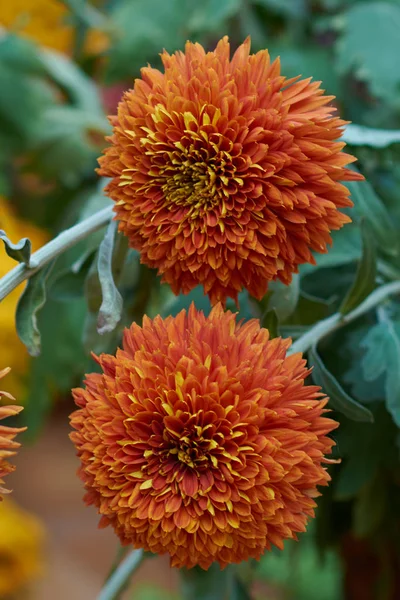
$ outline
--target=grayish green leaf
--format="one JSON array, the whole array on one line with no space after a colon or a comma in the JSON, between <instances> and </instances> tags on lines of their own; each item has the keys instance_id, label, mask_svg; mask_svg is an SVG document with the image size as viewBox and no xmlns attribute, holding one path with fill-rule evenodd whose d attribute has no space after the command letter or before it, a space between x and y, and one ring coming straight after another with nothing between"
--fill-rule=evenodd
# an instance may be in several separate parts
<instances>
[{"instance_id":1,"label":"grayish green leaf","mask_svg":"<svg viewBox=\"0 0 400 600\"><path fill-rule=\"evenodd\" d=\"M40 54L41 60L46 71L53 81L54 81L67 92L74 104L81 110L92 114L93 118L104 114L96 85L93 80L86 75L77 65L64 54L52 50L42 49Z\"/></svg>"},{"instance_id":2,"label":"grayish green leaf","mask_svg":"<svg viewBox=\"0 0 400 600\"><path fill-rule=\"evenodd\" d=\"M23 238L16 243L12 243L7 236L5 231L0 230L0 239L4 241L5 250L8 256L19 262L23 263L28 267L34 266L30 264L31 252L31 241L27 238Z\"/></svg>"},{"instance_id":3,"label":"grayish green leaf","mask_svg":"<svg viewBox=\"0 0 400 600\"><path fill-rule=\"evenodd\" d=\"M362 366L364 377L366 381L372 381L385 373L385 384L386 406L397 426L400 427L400 322L394 322L389 317L385 316L379 323L372 327L361 343L366 352L362 360Z\"/></svg>"},{"instance_id":4,"label":"grayish green leaf","mask_svg":"<svg viewBox=\"0 0 400 600\"><path fill-rule=\"evenodd\" d=\"M385 206L374 190L370 183L366 181L347 182L346 185L350 191L352 199L354 203L354 210L360 217L364 217L370 226L375 236L376 242L380 249L388 254L395 256L399 255L399 237ZM349 226L345 226L345 230Z\"/></svg>"},{"instance_id":5,"label":"grayish green leaf","mask_svg":"<svg viewBox=\"0 0 400 600\"><path fill-rule=\"evenodd\" d=\"M369 409L357 402L346 393L332 373L325 366L317 351L316 344L309 352L309 360L310 366L313 366L312 376L315 383L321 387L323 392L329 397L329 406L334 409L342 413L349 418L355 421L368 422L373 422L373 415Z\"/></svg>"},{"instance_id":6,"label":"grayish green leaf","mask_svg":"<svg viewBox=\"0 0 400 600\"><path fill-rule=\"evenodd\" d=\"M359 228L354 222L346 225L341 229L332 233L333 244L326 254L313 254L317 265L305 264L300 266L300 275L307 275L318 269L338 266L348 264L360 258L361 254L361 242Z\"/></svg>"},{"instance_id":7,"label":"grayish green leaf","mask_svg":"<svg viewBox=\"0 0 400 600\"><path fill-rule=\"evenodd\" d=\"M369 146L375 148L385 148L395 143L400 143L400 130L393 130L377 129L354 124L350 124L345 127L345 129L341 139L348 144L356 146Z\"/></svg>"},{"instance_id":8,"label":"grayish green leaf","mask_svg":"<svg viewBox=\"0 0 400 600\"><path fill-rule=\"evenodd\" d=\"M241 4L241 0L224 0L222 3L221 0L203 0L203 2L197 3L187 24L190 31L194 32L218 30L225 21L233 16L239 11Z\"/></svg>"},{"instance_id":9,"label":"grayish green leaf","mask_svg":"<svg viewBox=\"0 0 400 600\"><path fill-rule=\"evenodd\" d=\"M16 313L16 328L18 335L27 348L29 353L33 356L39 356L41 348L41 338L37 323L37 315L44 305L46 301L46 281L50 273L54 263L51 263L39 271L30 278L24 291L18 302Z\"/></svg>"},{"instance_id":10,"label":"grayish green leaf","mask_svg":"<svg viewBox=\"0 0 400 600\"><path fill-rule=\"evenodd\" d=\"M375 287L376 271L377 271L376 260L375 242L371 231L367 224L363 222L361 228L363 244L363 253L357 271L355 280L343 301L339 310L342 314L346 314L355 308L372 292Z\"/></svg>"},{"instance_id":11,"label":"grayish green leaf","mask_svg":"<svg viewBox=\"0 0 400 600\"><path fill-rule=\"evenodd\" d=\"M99 249L97 266L102 295L102 302L99 312L97 326L99 335L113 331L116 326L121 319L122 314L123 302L122 297L115 284L113 270L113 261L114 251L116 247L116 237L118 234L118 223L115 221L111 221ZM123 237L120 233L118 240Z\"/></svg>"},{"instance_id":12,"label":"grayish green leaf","mask_svg":"<svg viewBox=\"0 0 400 600\"><path fill-rule=\"evenodd\" d=\"M300 279L298 274L294 274L290 285L287 285L278 280L269 282L267 298L267 309L270 310L274 309L280 323L284 321L295 311L299 299L300 287Z\"/></svg>"},{"instance_id":13,"label":"grayish green leaf","mask_svg":"<svg viewBox=\"0 0 400 600\"><path fill-rule=\"evenodd\" d=\"M339 39L336 45L337 65L340 72L345 73L353 71L358 79L366 82L374 95L390 102L398 98L400 83L400 71L398 67L398 58L400 54L400 6L380 0L379 2L359 2L350 7L337 22L338 26L341 30Z\"/></svg>"}]
</instances>

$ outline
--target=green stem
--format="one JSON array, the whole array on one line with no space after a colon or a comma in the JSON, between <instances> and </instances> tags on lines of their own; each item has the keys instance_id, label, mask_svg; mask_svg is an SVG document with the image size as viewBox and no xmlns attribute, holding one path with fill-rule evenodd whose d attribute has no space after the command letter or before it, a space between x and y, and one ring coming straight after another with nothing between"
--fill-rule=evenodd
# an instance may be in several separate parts
<instances>
[{"instance_id":1,"label":"green stem","mask_svg":"<svg viewBox=\"0 0 400 600\"><path fill-rule=\"evenodd\" d=\"M113 572L105 584L97 598L97 600L117 600L125 588L131 577L141 564L144 558L144 554L143 550L133 550L118 566Z\"/></svg>"},{"instance_id":2,"label":"green stem","mask_svg":"<svg viewBox=\"0 0 400 600\"><path fill-rule=\"evenodd\" d=\"M20 284L31 277L53 259L92 233L106 225L111 219L113 215L113 206L110 205L70 228L65 230L47 244L31 255L29 267L21 263L0 279L0 301L3 299Z\"/></svg>"},{"instance_id":3,"label":"green stem","mask_svg":"<svg viewBox=\"0 0 400 600\"><path fill-rule=\"evenodd\" d=\"M375 290L357 307L352 311L344 315L337 313L319 322L310 329L303 335L294 342L290 348L290 354L297 352L306 352L314 343L335 330L353 321L377 306L385 299L394 294L400 294L400 281L396 281L381 286Z\"/></svg>"},{"instance_id":4,"label":"green stem","mask_svg":"<svg viewBox=\"0 0 400 600\"><path fill-rule=\"evenodd\" d=\"M182 597L186 600L232 600L235 596L235 581L236 565L229 565L222 571L217 563L213 563L209 570L205 571L199 567L195 567L189 570L185 569L180 569Z\"/></svg>"}]
</instances>

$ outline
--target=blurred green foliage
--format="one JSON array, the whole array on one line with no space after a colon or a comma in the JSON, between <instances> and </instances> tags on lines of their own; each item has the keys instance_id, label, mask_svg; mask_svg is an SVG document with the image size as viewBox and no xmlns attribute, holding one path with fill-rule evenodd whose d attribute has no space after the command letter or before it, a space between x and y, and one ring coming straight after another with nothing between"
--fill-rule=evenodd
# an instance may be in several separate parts
<instances>
[{"instance_id":1,"label":"blurred green foliage","mask_svg":"<svg viewBox=\"0 0 400 600\"><path fill-rule=\"evenodd\" d=\"M105 112L114 112L120 96L147 63L160 67L159 52L182 50L187 39L198 41L211 50L222 35L229 35L233 49L250 34L254 50L268 47L273 58L280 55L283 75L301 75L323 81L323 88L335 95L340 114L362 128L349 128L344 136L368 181L348 184L355 206L349 213L354 222L333 235L334 242L329 254L316 256L316 266L304 265L289 287L274 282L262 302L255 302L245 293L240 294L240 317L257 317L283 335L300 336L316 322L340 310L345 313L359 305L375 288L400 279L400 68L400 1L322 0L111 0L97 3L67 2L78 40L94 26L108 35L108 46L97 55L88 57L78 44L73 58L44 48L15 32L3 32L0 44L0 191L16 206L20 214L56 233L108 204L94 169L110 129ZM332 396L334 415L340 422L336 452L343 462L332 468L333 484L321 501L315 530L300 539L299 550L265 555L258 574L285 587L284 598L330 600L342 598L339 554L345 535L367 540L376 548L396 549L392 571L378 569L377 580L389 577L394 584L399 563L400 449L400 298L394 296L322 340L316 339L310 358L315 367L314 376ZM28 297L30 309L22 308L23 318L36 313L22 334L38 353L38 330L41 334L41 354L32 364L26 419L31 436L38 432L55 398L67 397L71 386L78 384L85 370L94 368L87 350L114 351L124 326L144 314L175 314L193 301L207 312L211 306L200 290L175 298L154 274L140 266L137 253L120 248L111 234L98 251L104 229L65 253L48 272L31 281L29 289L36 286L36 294ZM118 319L98 334L98 314L109 281L108 303L123 302ZM48 275L45 300L43 276ZM323 567L318 552L325 551Z\"/></svg>"}]
</instances>

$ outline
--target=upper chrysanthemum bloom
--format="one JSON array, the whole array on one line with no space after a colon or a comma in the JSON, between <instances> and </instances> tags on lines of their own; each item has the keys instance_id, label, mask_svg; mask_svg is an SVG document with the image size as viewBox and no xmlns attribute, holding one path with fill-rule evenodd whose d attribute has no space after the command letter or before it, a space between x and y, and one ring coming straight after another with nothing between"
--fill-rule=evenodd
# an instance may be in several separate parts
<instances>
[{"instance_id":1,"label":"upper chrysanthemum bloom","mask_svg":"<svg viewBox=\"0 0 400 600\"><path fill-rule=\"evenodd\" d=\"M303 385L308 372L301 354L285 356L290 340L269 339L269 334L255 319L243 325L235 322L235 315L218 305L207 318L192 306L187 315L184 310L176 317L144 319L142 328L135 323L125 332L123 346L115 357L103 354L97 359L103 372L87 375L86 388L73 390L74 398L80 408L70 418L75 431L71 435L81 461L80 476L87 490L86 502L97 506L104 525L111 524L122 541L155 553L170 553L172 566L200 566L206 569L216 560L221 566L259 556L273 544L282 549L284 539L304 530L307 519L313 515L318 485L326 485L330 478L323 464L334 443L327 435L338 423L322 416L327 401L315 386Z\"/></svg>"},{"instance_id":2,"label":"upper chrysanthemum bloom","mask_svg":"<svg viewBox=\"0 0 400 600\"><path fill-rule=\"evenodd\" d=\"M16 449L21 445L14 440L15 436L27 428L17 428L0 425L0 501L2 498L2 494L7 493L9 491L2 487L3 482L3 477L13 471L15 467L8 462L8 458L14 455ZM0 406L0 420L18 414L22 409L22 407L13 405L5 406ZM14 399L12 395L4 391L0 391L0 398L5 397L13 401ZM0 371L0 379L6 375L10 371L9 367Z\"/></svg>"},{"instance_id":3,"label":"upper chrysanthemum bloom","mask_svg":"<svg viewBox=\"0 0 400 600\"><path fill-rule=\"evenodd\" d=\"M156 268L175 293L186 293L201 283L213 304L234 297L245 287L256 298L264 296L269 281L278 278L287 284L300 263L314 262L311 251L326 252L331 232L351 220L337 209L351 206L348 189L338 181L360 179L359 175L344 166L356 159L341 151L345 144L337 141L345 122L332 115L336 110L328 105L333 97L324 95L319 82L281 77L279 58L271 63L267 49L250 56L250 39L241 45L230 61L230 44L225 36L213 52L206 53L200 44L187 43L185 53L161 54L166 73L148 67L142 70L142 78L135 81L134 88L126 92L118 108L118 115L111 119L114 129L111 145L100 160L100 174L112 178L106 191L114 201L120 228L128 237L132 246L141 252L142 262Z\"/></svg>"}]
</instances>

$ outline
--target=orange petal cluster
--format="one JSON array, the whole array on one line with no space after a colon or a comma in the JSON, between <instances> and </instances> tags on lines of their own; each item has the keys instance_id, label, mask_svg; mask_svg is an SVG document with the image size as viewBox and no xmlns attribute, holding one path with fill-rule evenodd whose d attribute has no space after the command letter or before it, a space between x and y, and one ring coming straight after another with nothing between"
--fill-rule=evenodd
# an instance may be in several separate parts
<instances>
[{"instance_id":1,"label":"orange petal cluster","mask_svg":"<svg viewBox=\"0 0 400 600\"><path fill-rule=\"evenodd\" d=\"M316 387L304 383L309 373L301 354L286 355L291 340L269 339L269 331L261 328L257 320L237 324L235 313L225 312L219 303L207 317L193 306L174 317L149 319L145 315L142 327L134 323L124 332L123 346L114 356L103 354L96 358L103 372L88 374L84 387L72 391L78 408L70 417L74 431L71 436L81 462L79 473L87 491L85 501L99 508L101 526L112 525L122 542L156 553L170 555L172 566L190 568L198 564L205 570L216 560L222 566L260 556L273 544L282 549L284 538L296 538L296 533L304 531L308 518L313 516L318 485L327 485L330 478L324 465L335 442L327 436L338 424L325 416L327 399Z\"/></svg>"},{"instance_id":2,"label":"orange petal cluster","mask_svg":"<svg viewBox=\"0 0 400 600\"><path fill-rule=\"evenodd\" d=\"M360 175L345 167L356 159L342 152L345 143L337 141L345 124L329 104L333 98L324 94L319 82L286 78L280 74L279 58L271 63L267 49L251 55L249 38L240 46L231 59L228 39L224 37L213 52L206 53L201 45L188 42L184 53L161 54L165 73L149 67L143 69L133 88L125 93L118 107L118 114L110 119L114 130L109 145L100 161L99 174L112 178L106 189L113 200L120 230L128 236L131 246L141 252L141 262L156 268L175 293L187 293L200 283L214 304L234 297L245 287L255 298L262 298L270 281L278 278L287 285L301 263L314 262L311 251L326 252L331 241L330 232L351 220L338 209L351 206L348 189L339 181L361 179Z\"/></svg>"},{"instance_id":3,"label":"orange petal cluster","mask_svg":"<svg viewBox=\"0 0 400 600\"><path fill-rule=\"evenodd\" d=\"M3 488L3 477L13 471L16 468L8 462L8 458L14 455L17 448L19 448L20 444L14 440L15 436L27 428L17 428L0 425L0 501L2 494L8 493L7 489ZM1 420L7 417L17 415L22 409L22 407L13 405L9 405L7 406L0 406L0 420ZM5 397L10 400L14 400L12 395L4 391L0 391L0 398ZM0 371L0 379L6 375L10 371L9 367Z\"/></svg>"}]
</instances>

